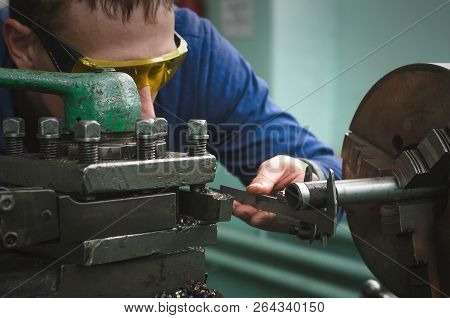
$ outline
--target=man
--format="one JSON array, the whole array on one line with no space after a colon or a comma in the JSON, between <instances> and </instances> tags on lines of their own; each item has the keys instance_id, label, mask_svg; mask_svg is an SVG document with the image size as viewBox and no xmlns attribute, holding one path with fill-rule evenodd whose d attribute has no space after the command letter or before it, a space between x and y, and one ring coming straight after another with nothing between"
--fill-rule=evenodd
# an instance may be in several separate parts
<instances>
[{"instance_id":1,"label":"man","mask_svg":"<svg viewBox=\"0 0 450 318\"><path fill-rule=\"evenodd\" d=\"M220 128L213 129L211 150L225 166L248 186L248 191L255 194L269 194L282 190L289 182L303 182L307 163L313 166L318 177L322 177L328 169L333 169L340 178L341 163L333 154L331 149L322 144L290 115L281 111L269 97L267 85L255 75L251 67L208 21L200 18L191 11L173 7L172 0L78 0L74 1L52 0L11 0L9 14L7 9L2 10L3 39L0 43L0 66L31 70L56 71L68 71L84 57L91 61L106 60L103 66L116 66L118 61L136 61L163 56L177 56L184 38L190 51L175 75L164 87L159 89L161 83L149 78L150 85L138 85L144 118L165 117L172 126L183 123L192 118L206 119L212 126ZM58 97L28 92L17 94L2 90L0 94L2 119L13 114L25 118L29 128L28 135L35 135L32 125L41 116L61 117L63 113L63 103ZM234 214L253 226L272 231L288 232L289 227L278 222L275 215L235 202ZM72 54L73 63L61 61L56 50L62 43ZM181 150L182 140L175 135L169 141L170 149ZM64 69L65 64L70 64L69 70Z\"/></svg>"}]
</instances>

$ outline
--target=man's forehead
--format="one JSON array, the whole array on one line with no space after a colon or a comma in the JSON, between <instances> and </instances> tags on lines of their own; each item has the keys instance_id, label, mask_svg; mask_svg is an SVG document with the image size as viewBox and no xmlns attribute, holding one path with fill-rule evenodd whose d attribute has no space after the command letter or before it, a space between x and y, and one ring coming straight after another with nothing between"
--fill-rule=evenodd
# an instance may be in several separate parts
<instances>
[{"instance_id":1,"label":"man's forehead","mask_svg":"<svg viewBox=\"0 0 450 318\"><path fill-rule=\"evenodd\" d=\"M62 39L88 57L100 59L125 60L147 58L161 55L170 52L174 49L174 12L163 6L159 7L155 14L155 19L149 20L143 6L136 7L131 13L128 20L123 20L120 12L115 16L108 15L105 11L99 8L92 10L86 3L72 0L64 14L61 29L54 32Z\"/></svg>"}]
</instances>

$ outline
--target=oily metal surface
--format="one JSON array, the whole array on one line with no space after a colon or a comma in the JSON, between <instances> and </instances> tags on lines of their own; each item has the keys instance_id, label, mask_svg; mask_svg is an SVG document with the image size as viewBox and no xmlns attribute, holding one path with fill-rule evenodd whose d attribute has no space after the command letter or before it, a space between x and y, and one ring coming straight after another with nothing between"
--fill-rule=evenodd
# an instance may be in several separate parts
<instances>
[{"instance_id":1,"label":"oily metal surface","mask_svg":"<svg viewBox=\"0 0 450 318\"><path fill-rule=\"evenodd\" d=\"M404 150L413 148L430 133L433 128L445 128L450 122L450 64L440 66L423 64L403 67L392 72L379 81L368 93L361 103L353 119L349 132L345 138L342 152L343 160L343 175L345 179L376 177L392 175L392 166L396 157ZM439 207L440 202L424 202L408 206L391 207L377 203L353 205L346 207L348 222L357 248L369 268L380 281L397 296L441 296L450 294L450 230L450 209L445 207L445 202ZM421 240L418 234L404 228L402 217L406 214L405 210L414 215L417 224L423 223L418 228L426 239ZM424 217L435 212L436 220ZM423 281L431 282L432 287Z\"/></svg>"}]
</instances>

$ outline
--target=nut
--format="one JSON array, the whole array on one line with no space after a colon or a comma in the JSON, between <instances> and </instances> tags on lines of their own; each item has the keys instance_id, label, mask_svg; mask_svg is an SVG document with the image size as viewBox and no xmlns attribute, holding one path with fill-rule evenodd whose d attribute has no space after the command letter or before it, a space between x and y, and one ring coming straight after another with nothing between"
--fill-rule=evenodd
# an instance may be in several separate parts
<instances>
[{"instance_id":1,"label":"nut","mask_svg":"<svg viewBox=\"0 0 450 318\"><path fill-rule=\"evenodd\" d=\"M25 122L22 118L14 117L12 118L8 118L3 121L3 133L5 137L18 138L25 137Z\"/></svg>"},{"instance_id":2,"label":"nut","mask_svg":"<svg viewBox=\"0 0 450 318\"><path fill-rule=\"evenodd\" d=\"M206 136L208 135L207 122L206 120L189 120L188 125L188 137L199 136Z\"/></svg>"},{"instance_id":3,"label":"nut","mask_svg":"<svg viewBox=\"0 0 450 318\"><path fill-rule=\"evenodd\" d=\"M75 132L75 141L80 142L99 142L101 138L101 128L100 124L96 121L90 120L81 120L77 122L77 124Z\"/></svg>"},{"instance_id":4,"label":"nut","mask_svg":"<svg viewBox=\"0 0 450 318\"><path fill-rule=\"evenodd\" d=\"M41 139L52 139L59 138L60 136L60 123L58 119L57 118L49 117L43 117L38 120L38 132L37 137Z\"/></svg>"},{"instance_id":5,"label":"nut","mask_svg":"<svg viewBox=\"0 0 450 318\"><path fill-rule=\"evenodd\" d=\"M166 119L162 118L157 118L155 119L154 128L155 126L154 130L155 134L159 136L166 136L168 133L168 123Z\"/></svg>"},{"instance_id":6,"label":"nut","mask_svg":"<svg viewBox=\"0 0 450 318\"><path fill-rule=\"evenodd\" d=\"M136 136L139 138L144 138L142 139L148 138L152 138L156 137L156 133L155 132L156 128L155 121L154 119L146 119L144 120L138 120L136 123Z\"/></svg>"}]
</instances>

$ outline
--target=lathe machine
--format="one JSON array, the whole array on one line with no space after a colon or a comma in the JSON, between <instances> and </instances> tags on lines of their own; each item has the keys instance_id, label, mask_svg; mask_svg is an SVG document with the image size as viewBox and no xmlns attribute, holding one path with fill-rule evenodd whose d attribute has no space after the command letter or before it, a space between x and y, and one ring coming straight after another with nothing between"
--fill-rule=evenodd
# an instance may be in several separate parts
<instances>
[{"instance_id":1,"label":"lathe machine","mask_svg":"<svg viewBox=\"0 0 450 318\"><path fill-rule=\"evenodd\" d=\"M207 124L204 120L189 120L187 137L188 153L172 153L166 151L167 121L163 118L140 120L140 103L135 84L129 75L109 71L84 75L79 74L46 73L0 69L0 86L56 94L65 100L65 121L52 118L39 118L37 136L25 136L25 121L20 118L8 118L3 121L5 152L0 158L0 179L5 184L0 190L0 234L1 240L0 269L0 293L4 296L29 297L42 296L73 297L150 297L166 295L175 296L214 296L215 292L204 287L205 275L204 247L215 243L217 238L216 222L230 220L232 209L232 197L208 190L205 185L214 180L217 159L206 152ZM37 138L39 142L39 153L27 153L23 142L24 138ZM181 290L186 291L175 295L169 294ZM179 189L188 185L190 189Z\"/></svg>"},{"instance_id":2,"label":"lathe machine","mask_svg":"<svg viewBox=\"0 0 450 318\"><path fill-rule=\"evenodd\" d=\"M327 180L312 181L312 167L308 168L304 183L293 183L275 196L252 196L245 192L225 187L219 192L208 189L206 185L214 179L217 160L205 150L208 137L206 121L192 119L188 124L187 153L166 152L167 121L163 119L140 120L140 106L134 83L127 75L110 71L88 74L43 73L0 69L0 87L31 90L60 95L66 102L64 121L53 118L41 118L38 123L38 136L25 136L25 122L20 118L8 118L2 123L6 146L0 158L0 179L4 185L0 190L0 293L7 296L146 297L166 295L189 283L204 282L204 247L216 242L216 223L230 220L233 198L278 215L279 219L292 225L292 233L303 239L325 243L336 233L338 210L344 207L354 241L366 265L387 289L398 297L447 297L450 293L450 210L449 206L450 130L450 65L415 64L403 67L388 74L369 91L356 112L343 146L343 180L336 180L331 170ZM40 153L28 153L23 145L23 138L38 138Z\"/></svg>"}]
</instances>

